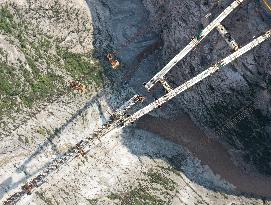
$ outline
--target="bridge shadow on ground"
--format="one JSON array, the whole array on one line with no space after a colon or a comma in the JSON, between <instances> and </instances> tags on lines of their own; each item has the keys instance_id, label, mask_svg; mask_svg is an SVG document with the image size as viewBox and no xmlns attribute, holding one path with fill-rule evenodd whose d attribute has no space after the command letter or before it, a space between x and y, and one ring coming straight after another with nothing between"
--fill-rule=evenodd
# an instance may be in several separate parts
<instances>
[{"instance_id":1,"label":"bridge shadow on ground","mask_svg":"<svg viewBox=\"0 0 271 205\"><path fill-rule=\"evenodd\" d=\"M143 52L148 51L148 48L154 49L158 49L160 43L156 33L148 32L143 37L139 36L133 42L129 42L130 46L127 45L123 46L123 42L126 42L141 26L148 26L148 17L141 0L134 0L133 2L120 0L107 0L102 1L94 0L86 0L93 19L94 33L94 41L95 57L99 58L104 66L104 72L106 76L113 85L111 89L127 89L122 80L129 80L134 73L139 71L121 70L113 71L105 58L106 54L121 47L119 50L118 57L124 64L122 68L129 67L129 62L134 62L134 59L142 60L147 56ZM170 146L178 150L179 145L172 143L165 139L161 139L162 143L157 146L152 146L156 143L156 138L148 138L148 136L123 136L123 143L128 148L130 152L138 156L148 156L154 158L160 158L167 161L178 170L183 172L191 180L208 189L215 191L219 191L231 194L231 192L215 185L211 181L207 182L202 180L183 170L183 161L180 153L170 154ZM43 143L33 152L31 156L27 158L21 166L17 168L17 172L26 172L27 166L31 161L43 153L44 149L50 145L53 149L57 156L61 153L57 148L53 141L72 123L85 111L91 107L95 103L97 102L101 117L103 114L99 102L99 95L93 97L66 122L61 126ZM16 182L9 177L0 183L0 193L11 190L21 185L32 176L48 165L47 163L44 166L32 173L28 173L26 177ZM147 125L145 118L136 125L140 128L148 130L166 137L170 136L171 130L164 129L163 131L156 132L152 127L142 126L142 123ZM163 153L169 153L169 155L160 155L154 149L163 150ZM147 79L151 77L150 72L141 74ZM141 87L143 79L139 79L138 83ZM148 118L148 124L154 121ZM246 195L243 193L233 194L235 195ZM124 74L128 73L128 79ZM255 196L257 199L263 197ZM100 15L105 13L105 17ZM106 17L106 13L111 15ZM178 138L170 139L174 141ZM151 150L149 153L145 150ZM1 194L0 199L4 196ZM128 129L135 129L133 128L125 128ZM177 141L177 143L183 143Z\"/></svg>"},{"instance_id":2,"label":"bridge shadow on ground","mask_svg":"<svg viewBox=\"0 0 271 205\"><path fill-rule=\"evenodd\" d=\"M159 29L153 28L153 31L141 29L147 26L151 27L151 23L148 19L147 12L141 1L137 0L132 1L114 0L105 0L101 2L97 0L86 0L94 23L94 47L96 51L96 57L102 61L106 68L105 72L111 83L115 85L112 89L123 89L132 84L128 82L133 81L136 83L132 83L133 88L141 91L142 83L151 78L157 68L157 59L155 59L152 65L146 70L140 66L140 62L147 58L148 54L152 55L154 53L148 51L149 49L154 50L158 50L163 43L159 38ZM209 162L222 167L210 166L218 174L223 169L231 174L233 173L227 165L233 168L233 164L224 148L219 144L214 142L207 144L205 152L201 145L202 140L206 139L198 128L194 127L192 131L197 130L200 134L201 139L195 135L194 144L191 148L183 141L179 141L177 136L179 132L187 131L186 127L182 127L184 130L175 127L175 133L171 132L173 130L167 129L159 130L159 133L150 127L139 126L141 124L146 125L158 121L149 118L147 123L146 118L140 119L138 127L156 133L167 138L172 134L171 141L187 146L196 152L195 157L201 158L200 154L204 154L203 164L207 164ZM207 182L188 173L183 172L189 179L210 190L217 191L239 196L245 195L257 198L264 198L259 194L251 194L240 192L234 192L227 190L222 187L216 186L212 181ZM146 141L140 142L136 145L132 143L129 137L124 136L122 144L126 145L130 152L138 156L146 156L146 151L153 146ZM115 50L122 65L121 69L116 71L112 70L105 58L106 54ZM171 158L163 157L178 170L182 171L182 162L175 157ZM265 195L271 194L271 187L266 182L261 189ZM224 155L212 155L216 157L214 163L208 152L214 147L214 152L221 153ZM234 175L234 180L238 181L240 173ZM249 178L246 184L249 188L255 184L249 184ZM159 155L147 155L159 159ZM191 133L186 133L187 138L191 136ZM162 143L160 149L166 149ZM133 35L138 33L143 33L143 35ZM138 69L133 69L135 64ZM162 127L163 123L158 124ZM223 164L225 159L227 163ZM231 178L224 173L226 177ZM143 54L147 50L147 54ZM194 124L191 120L190 124ZM267 190L262 190L267 187Z\"/></svg>"},{"instance_id":3,"label":"bridge shadow on ground","mask_svg":"<svg viewBox=\"0 0 271 205\"><path fill-rule=\"evenodd\" d=\"M18 187L18 186L22 186L27 180L41 171L48 166L53 158L52 159L48 159L48 162L46 163L41 167L34 171L30 173L29 173L27 169L29 164L35 159L39 158L41 154L44 154L45 149L51 147L51 148L53 152L56 156L57 157L61 156L63 153L58 148L58 146L52 141L56 140L63 131L76 120L87 110L92 106L95 104L97 105L98 111L102 120L106 120L102 110L100 103L98 99L100 98L102 94L98 93L85 103L85 105L74 113L65 123L58 128L56 128L52 134L41 144L37 147L35 151L26 159L23 162L20 166L16 168L16 172L19 173L24 173L25 177L22 178L17 181L12 181L14 180L10 177L9 177L2 182L0 182L0 200L2 199L5 193L10 191Z\"/></svg>"}]
</instances>

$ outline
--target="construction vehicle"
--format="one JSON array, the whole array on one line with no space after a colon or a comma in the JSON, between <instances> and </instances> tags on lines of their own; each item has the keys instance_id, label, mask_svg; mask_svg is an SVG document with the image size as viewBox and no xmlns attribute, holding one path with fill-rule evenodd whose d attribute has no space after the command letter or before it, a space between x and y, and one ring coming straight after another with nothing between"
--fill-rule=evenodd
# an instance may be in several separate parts
<instances>
[{"instance_id":1,"label":"construction vehicle","mask_svg":"<svg viewBox=\"0 0 271 205\"><path fill-rule=\"evenodd\" d=\"M108 53L110 54L107 54L107 58L109 61L111 65L114 70L118 69L120 65L119 61L115 59L113 54L112 53Z\"/></svg>"}]
</instances>

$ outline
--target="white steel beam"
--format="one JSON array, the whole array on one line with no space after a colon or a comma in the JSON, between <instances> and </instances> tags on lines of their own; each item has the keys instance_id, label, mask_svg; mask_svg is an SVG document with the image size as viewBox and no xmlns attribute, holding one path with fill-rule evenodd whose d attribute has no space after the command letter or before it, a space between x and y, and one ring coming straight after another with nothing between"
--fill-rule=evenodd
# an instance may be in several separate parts
<instances>
[{"instance_id":1,"label":"white steel beam","mask_svg":"<svg viewBox=\"0 0 271 205\"><path fill-rule=\"evenodd\" d=\"M172 89L168 82L166 80L162 79L160 79L160 82L166 91L168 92L172 91Z\"/></svg>"},{"instance_id":2,"label":"white steel beam","mask_svg":"<svg viewBox=\"0 0 271 205\"><path fill-rule=\"evenodd\" d=\"M89 151L93 146L97 145L99 138L111 131L117 127L124 127L134 122L141 117L146 114L159 107L163 104L191 87L204 79L217 71L222 67L228 64L234 60L255 47L271 37L271 29L265 33L243 47L239 49L229 56L225 58L215 65L207 69L195 77L191 79L165 95L161 97L157 100L136 112L132 116L128 117L123 116L119 119L108 126L104 126L96 135L96 143L94 143L94 137L89 137L84 140L82 140L73 147L69 149L66 153L56 158L46 167L40 171L38 175L30 180L31 181L24 186L26 187L18 191L14 190L14 193L6 199L2 204L7 205L15 204L27 194L29 194L35 189L39 187L43 184L46 177L56 171L61 165L74 159L79 155L83 155ZM132 101L137 101L138 96L136 95L129 100L120 110L121 111L125 110L126 108L130 106Z\"/></svg>"},{"instance_id":3,"label":"white steel beam","mask_svg":"<svg viewBox=\"0 0 271 205\"><path fill-rule=\"evenodd\" d=\"M124 127L125 126L131 123L132 123L144 115L152 111L173 98L191 87L206 78L211 75L217 71L222 67L230 63L242 55L255 47L271 37L271 28L269 31L255 39L249 43L245 46L239 49L233 53L216 64L210 67L201 73L181 85L165 95L161 97L157 100L151 103L145 107L135 113L129 117L125 119L124 123Z\"/></svg>"},{"instance_id":4,"label":"white steel beam","mask_svg":"<svg viewBox=\"0 0 271 205\"><path fill-rule=\"evenodd\" d=\"M219 24L233 11L245 0L236 0L230 5L215 19L204 29L196 36L195 36L189 44L178 54L159 72L148 82L146 83L145 87L148 91L149 90L154 86L157 81L165 76L171 69L173 67L181 60L192 50Z\"/></svg>"},{"instance_id":5,"label":"white steel beam","mask_svg":"<svg viewBox=\"0 0 271 205\"><path fill-rule=\"evenodd\" d=\"M134 105L137 103L136 98L140 96L138 95L134 95L131 99L126 102L119 108L118 108L114 114L116 115L114 116L120 116L122 115Z\"/></svg>"}]
</instances>

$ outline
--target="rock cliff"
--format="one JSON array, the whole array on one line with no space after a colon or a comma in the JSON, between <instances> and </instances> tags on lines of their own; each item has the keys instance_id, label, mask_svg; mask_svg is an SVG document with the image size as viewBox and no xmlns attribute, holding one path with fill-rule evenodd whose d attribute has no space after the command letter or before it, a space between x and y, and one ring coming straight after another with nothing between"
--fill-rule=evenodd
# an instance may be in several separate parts
<instances>
[{"instance_id":1,"label":"rock cliff","mask_svg":"<svg viewBox=\"0 0 271 205\"><path fill-rule=\"evenodd\" d=\"M225 141L233 147L232 152L236 156L242 156L248 164L256 166L260 172L271 175L271 163L271 90L271 47L270 40L242 57L188 91L183 94L176 99L179 108L185 110L197 124L205 130L208 134ZM151 12L151 17L154 18L157 13L162 10L164 15L159 22L161 29L161 37L164 42L162 53L162 59L156 67L160 68L190 42L191 37L195 35L233 1L188 1L184 0L170 1L163 0L157 1L149 0L145 0L145 5ZM169 82L174 86L179 85L204 70L204 69L230 54L231 50L219 33L215 30L189 55L174 68L167 76ZM266 31L270 28L271 14L261 1L245 1L242 5L227 18L222 23L241 47L250 41L255 37Z\"/></svg>"},{"instance_id":2,"label":"rock cliff","mask_svg":"<svg viewBox=\"0 0 271 205\"><path fill-rule=\"evenodd\" d=\"M108 118L112 112L131 96L133 91L125 84L115 90L110 86L102 90L101 85L105 76L118 85L127 80L135 90L143 91L142 84L189 41L190 36L200 28L199 22L206 23L201 18L215 5L197 4L201 2L146 0L143 5L141 0L124 1L120 0L48 0L44 2L37 0L0 0L0 83L1 105L0 150L0 203L13 193L19 190L24 183L39 173L54 158L60 155L83 138L87 137ZM226 181L197 159L190 150L154 134L132 126L125 129L118 129L99 140L93 141L93 149L84 157L78 157L71 162L60 167L58 171L49 176L41 187L25 197L18 204L56 205L61 204L155 204L213 204L217 205L252 204L262 205L271 203L261 197L255 198L237 191L235 186ZM184 110L201 126L205 127L208 132L216 131L217 119L224 119L229 111L221 112L221 106L233 110L253 102L252 89L254 87L262 100L257 103L259 109L247 120L254 120L253 126L259 126L260 117L267 116L268 106L268 81L261 80L268 71L268 54L270 43L262 46L236 63L239 67L232 66L192 90L176 101L178 105L172 112ZM196 52L201 55L203 49L207 54L198 60L196 56L183 62L183 68L177 67L169 80L177 84L194 75L202 69L201 67L229 52L227 46L216 32L208 41L215 40L215 44L205 44ZM111 49L120 48L118 55L122 64L122 69L113 73L105 61L105 54ZM254 17L250 15L255 25L247 22L250 32L268 28L263 21L266 17ZM75 80L87 85L87 92L79 93L71 89L69 82ZM239 128L234 127L234 145L243 151L250 147L242 141L237 132ZM246 5L238 12L245 12L239 17L244 22L251 3ZM153 20L157 14L166 14L163 18L155 20L157 24L153 25ZM237 42L245 42L244 36L236 33ZM145 28L145 32L133 37L141 28ZM186 130L185 138L190 139L189 130ZM216 47L220 48L217 57L214 52ZM261 149L267 149L269 144L261 145ZM240 21L237 31L241 32L242 25ZM258 155L249 155L261 158L262 150ZM227 102L232 102L232 107L228 107ZM264 133L264 129L259 129L259 133ZM225 133L220 134L229 140ZM257 4L258 11L263 9ZM212 9L222 10L219 6ZM256 74L250 72L255 68Z\"/></svg>"}]
</instances>

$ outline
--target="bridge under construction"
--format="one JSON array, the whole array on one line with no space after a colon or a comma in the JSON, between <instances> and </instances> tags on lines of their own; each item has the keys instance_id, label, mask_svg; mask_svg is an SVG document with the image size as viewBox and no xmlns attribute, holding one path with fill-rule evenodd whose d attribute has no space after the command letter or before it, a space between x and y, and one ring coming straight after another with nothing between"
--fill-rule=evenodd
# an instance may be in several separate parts
<instances>
[{"instance_id":1,"label":"bridge under construction","mask_svg":"<svg viewBox=\"0 0 271 205\"><path fill-rule=\"evenodd\" d=\"M62 164L67 163L79 156L84 156L95 146L100 143L99 140L105 135L115 129L128 126L136 121L143 116L158 108L178 95L188 90L193 86L210 76L214 74L227 65L231 63L257 46L263 43L271 38L271 28L253 39L246 45L242 46L235 40L233 35L229 33L222 22L226 17L234 12L246 0L235 0L216 18L200 32L192 37L191 42L183 49L164 67L148 82L144 84L145 88L149 91L159 82L165 89L166 93L146 106L144 106L141 102L146 98L139 94L135 95L112 114L111 118L101 127L94 131L92 135L87 138L82 140L72 147L66 152L60 156L52 160L47 167L46 167L34 176L18 190L14 190L13 194L5 198L4 204L7 205L15 204L24 197L30 194L44 183L46 178L60 168ZM167 82L165 77L170 70L180 61L192 51L205 38L215 29L219 32L233 52L232 53L209 67L191 79L176 87L174 87ZM131 108L136 107L136 111L131 111ZM268 0L264 1L269 5Z\"/></svg>"}]
</instances>

